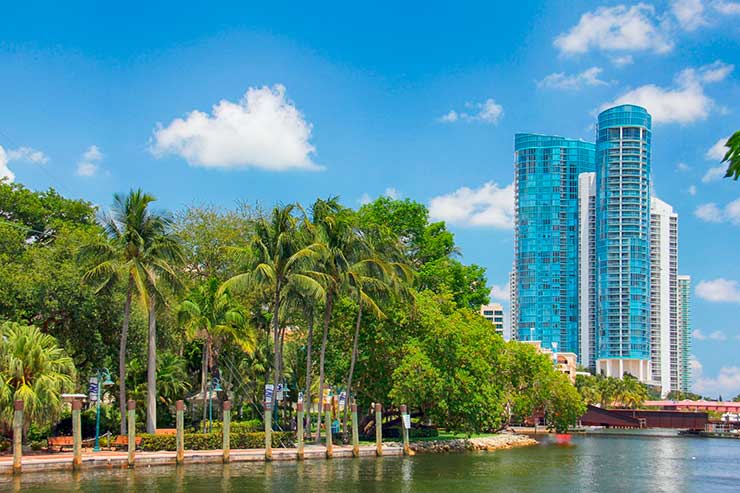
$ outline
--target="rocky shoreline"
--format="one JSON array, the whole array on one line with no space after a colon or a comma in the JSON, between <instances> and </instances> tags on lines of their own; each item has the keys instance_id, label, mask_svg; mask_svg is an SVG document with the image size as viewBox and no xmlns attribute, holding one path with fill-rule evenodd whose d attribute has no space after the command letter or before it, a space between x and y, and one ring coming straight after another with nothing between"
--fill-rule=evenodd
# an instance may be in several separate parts
<instances>
[{"instance_id":1,"label":"rocky shoreline","mask_svg":"<svg viewBox=\"0 0 740 493\"><path fill-rule=\"evenodd\" d=\"M535 445L539 443L532 438L522 435L507 433L503 433L498 435L488 437L434 440L410 442L410 447L413 452L422 454L433 453L454 453L472 451L490 451Z\"/></svg>"}]
</instances>

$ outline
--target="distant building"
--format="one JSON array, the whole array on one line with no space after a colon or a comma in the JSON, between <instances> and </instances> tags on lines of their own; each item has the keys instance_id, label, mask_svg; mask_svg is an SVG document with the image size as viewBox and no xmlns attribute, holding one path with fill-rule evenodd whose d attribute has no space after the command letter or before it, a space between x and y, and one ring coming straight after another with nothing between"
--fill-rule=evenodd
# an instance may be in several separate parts
<instances>
[{"instance_id":1,"label":"distant building","mask_svg":"<svg viewBox=\"0 0 740 493\"><path fill-rule=\"evenodd\" d=\"M677 275L677 333L678 331L676 354L677 354L678 388L681 392L689 392L691 384L691 370L689 358L691 349L691 335L692 331L691 318L691 277L687 275Z\"/></svg>"},{"instance_id":2,"label":"distant building","mask_svg":"<svg viewBox=\"0 0 740 493\"><path fill-rule=\"evenodd\" d=\"M596 174L592 172L579 174L578 191L579 225L578 229L579 239L578 248L579 270L578 286L579 296L579 363L593 371L595 370L596 338L596 302L597 298L596 285L596 240L595 235L596 221L595 210L596 188Z\"/></svg>"},{"instance_id":3,"label":"distant building","mask_svg":"<svg viewBox=\"0 0 740 493\"><path fill-rule=\"evenodd\" d=\"M557 370L567 375L572 383L575 384L577 372L577 355L572 352L559 352L549 349L543 348L540 341L523 341L524 343L534 345L540 353L548 355L551 359Z\"/></svg>"},{"instance_id":4,"label":"distant building","mask_svg":"<svg viewBox=\"0 0 740 493\"><path fill-rule=\"evenodd\" d=\"M678 270L678 216L670 205L653 196L651 204L650 243L650 273L651 277L650 294L651 301L650 310L651 334L650 342L651 362L651 381L660 386L662 397L666 397L671 391L679 389L679 374L678 353L679 341L677 300L678 294L677 274Z\"/></svg>"},{"instance_id":5,"label":"distant building","mask_svg":"<svg viewBox=\"0 0 740 493\"><path fill-rule=\"evenodd\" d=\"M504 333L504 315L503 306L498 303L490 303L492 304L482 305L480 309L480 314L494 325L495 331L503 337Z\"/></svg>"},{"instance_id":6,"label":"distant building","mask_svg":"<svg viewBox=\"0 0 740 493\"><path fill-rule=\"evenodd\" d=\"M505 335L505 339L510 340L518 340L517 319L518 321L518 309L516 281L516 272L514 268L509 275L510 308L510 321L508 335Z\"/></svg>"}]
</instances>

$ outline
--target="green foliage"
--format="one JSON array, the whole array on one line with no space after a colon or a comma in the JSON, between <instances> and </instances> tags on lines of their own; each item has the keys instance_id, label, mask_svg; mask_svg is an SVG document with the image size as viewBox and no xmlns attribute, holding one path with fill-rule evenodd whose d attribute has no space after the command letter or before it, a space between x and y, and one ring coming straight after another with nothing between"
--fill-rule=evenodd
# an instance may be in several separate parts
<instances>
[{"instance_id":1,"label":"green foliage","mask_svg":"<svg viewBox=\"0 0 740 493\"><path fill-rule=\"evenodd\" d=\"M259 432L264 430L264 425L261 420L256 419L245 421L233 421L230 423L231 429L231 434L238 433L248 433ZM221 421L213 421L213 430L221 432L223 425Z\"/></svg>"},{"instance_id":2,"label":"green foliage","mask_svg":"<svg viewBox=\"0 0 740 493\"><path fill-rule=\"evenodd\" d=\"M548 428L559 433L563 433L567 432L569 427L574 425L578 420L586 411L586 405L576 389L570 382L567 376L556 372L551 378L548 395L545 401L544 410Z\"/></svg>"},{"instance_id":3,"label":"green foliage","mask_svg":"<svg viewBox=\"0 0 740 493\"><path fill-rule=\"evenodd\" d=\"M604 408L611 406L634 408L640 407L649 395L648 387L626 372L622 379L600 375L595 376L577 375L576 380L576 388L587 404L594 404Z\"/></svg>"},{"instance_id":4,"label":"green foliage","mask_svg":"<svg viewBox=\"0 0 740 493\"><path fill-rule=\"evenodd\" d=\"M0 417L7 428L12 424L14 400L22 400L24 404L24 412L28 421L40 424L48 423L58 415L62 407L61 393L73 390L75 374L73 362L52 336L42 333L37 327L8 322L4 322L0 327Z\"/></svg>"},{"instance_id":5,"label":"green foliage","mask_svg":"<svg viewBox=\"0 0 740 493\"><path fill-rule=\"evenodd\" d=\"M728 167L725 177L732 177L736 181L740 176L740 131L736 131L728 140L724 146L728 148L721 162L728 162Z\"/></svg>"},{"instance_id":6,"label":"green foliage","mask_svg":"<svg viewBox=\"0 0 740 493\"><path fill-rule=\"evenodd\" d=\"M220 431L211 433L184 433L184 449L189 450L208 450L221 449L223 445L223 435ZM176 451L176 435L169 435L141 434L141 449L145 451ZM265 432L242 433L232 432L230 436L230 444L232 449L264 448ZM295 435L290 432L272 432L272 446L276 448L284 447L289 448L295 445Z\"/></svg>"}]
</instances>

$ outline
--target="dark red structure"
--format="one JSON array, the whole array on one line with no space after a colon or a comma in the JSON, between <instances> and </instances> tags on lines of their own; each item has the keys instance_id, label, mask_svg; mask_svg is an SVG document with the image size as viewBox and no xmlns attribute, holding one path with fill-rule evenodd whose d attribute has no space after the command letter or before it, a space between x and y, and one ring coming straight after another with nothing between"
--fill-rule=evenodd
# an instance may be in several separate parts
<instances>
[{"instance_id":1,"label":"dark red structure","mask_svg":"<svg viewBox=\"0 0 740 493\"><path fill-rule=\"evenodd\" d=\"M581 424L585 426L598 426L624 428L664 428L687 429L703 429L708 422L708 416L706 412L688 412L661 410L604 409L589 405L587 411L581 418Z\"/></svg>"}]
</instances>

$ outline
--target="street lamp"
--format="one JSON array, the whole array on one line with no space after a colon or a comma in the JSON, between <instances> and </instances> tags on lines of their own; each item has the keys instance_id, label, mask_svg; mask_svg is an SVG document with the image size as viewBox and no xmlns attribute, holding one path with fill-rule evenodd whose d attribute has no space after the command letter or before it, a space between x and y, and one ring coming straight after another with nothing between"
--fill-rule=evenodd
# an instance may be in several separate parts
<instances>
[{"instance_id":1,"label":"street lamp","mask_svg":"<svg viewBox=\"0 0 740 493\"><path fill-rule=\"evenodd\" d=\"M212 430L212 394L214 391L218 392L223 390L220 385L220 379L217 377L213 377L211 381L209 382L208 387L209 409L209 434Z\"/></svg>"},{"instance_id":2,"label":"street lamp","mask_svg":"<svg viewBox=\"0 0 740 493\"><path fill-rule=\"evenodd\" d=\"M100 451L99 442L99 435L101 406L102 390L102 386L109 386L115 384L111 379L110 371L106 368L97 370L97 389L96 412L96 429L95 442L93 451L96 452ZM101 382L105 377L105 380Z\"/></svg>"}]
</instances>

